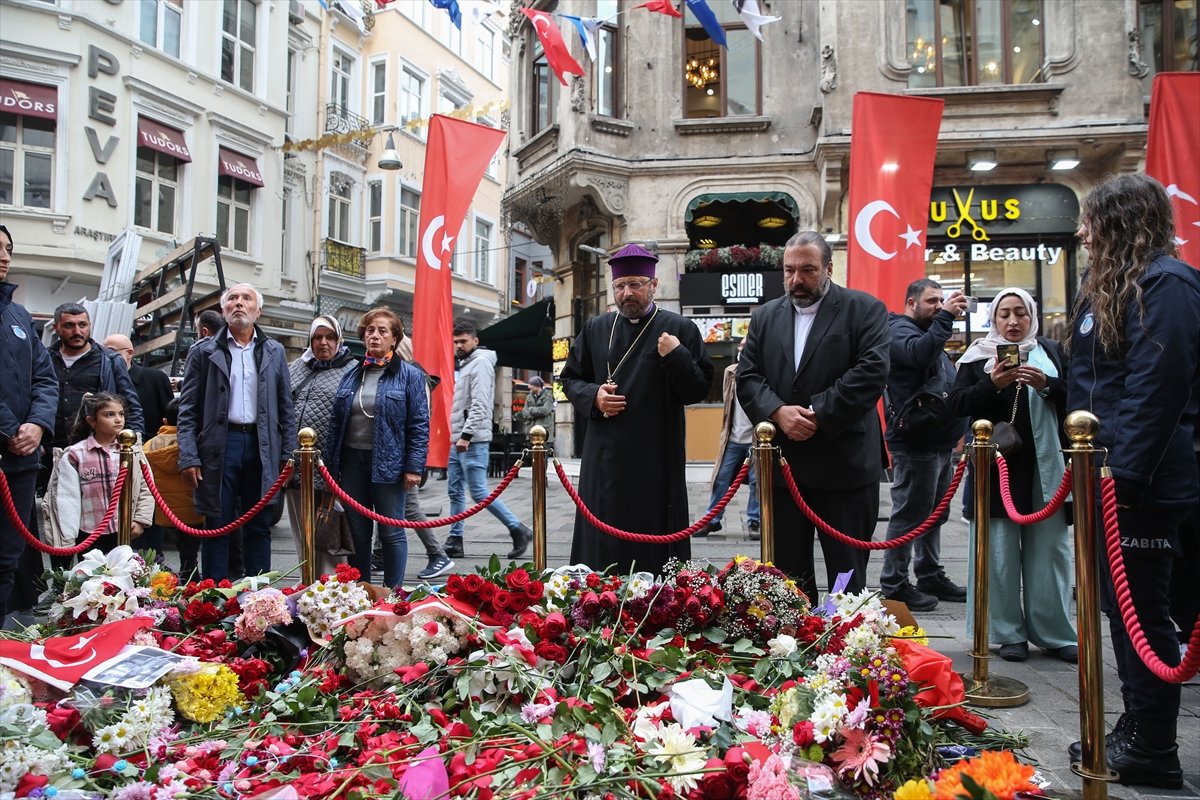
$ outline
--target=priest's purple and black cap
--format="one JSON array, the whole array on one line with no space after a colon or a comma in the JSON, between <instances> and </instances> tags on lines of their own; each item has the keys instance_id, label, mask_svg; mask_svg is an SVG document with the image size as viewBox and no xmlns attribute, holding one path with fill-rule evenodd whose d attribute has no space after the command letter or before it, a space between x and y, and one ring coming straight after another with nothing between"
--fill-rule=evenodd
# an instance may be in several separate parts
<instances>
[{"instance_id":1,"label":"priest's purple and black cap","mask_svg":"<svg viewBox=\"0 0 1200 800\"><path fill-rule=\"evenodd\" d=\"M623 247L608 259L612 280L629 277L644 277L651 278L655 277L655 270L659 257L637 244L631 243Z\"/></svg>"}]
</instances>

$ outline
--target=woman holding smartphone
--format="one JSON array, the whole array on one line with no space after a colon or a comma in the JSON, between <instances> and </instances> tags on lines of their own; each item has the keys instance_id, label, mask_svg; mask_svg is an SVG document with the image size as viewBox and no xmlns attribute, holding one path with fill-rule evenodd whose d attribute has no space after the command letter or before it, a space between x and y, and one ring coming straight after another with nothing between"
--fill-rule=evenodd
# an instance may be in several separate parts
<instances>
[{"instance_id":1,"label":"woman holding smartphone","mask_svg":"<svg viewBox=\"0 0 1200 800\"><path fill-rule=\"evenodd\" d=\"M1066 414L1066 363L1058 342L1038 336L1037 305L1025 290L1014 287L1000 290L990 307L991 328L986 336L972 343L958 362L958 376L947 403L953 413L975 419L1012 422L1023 443L1006 457L1013 503L1025 515L1044 507L1059 487L1065 470L1061 424ZM989 636L999 647L999 656L1010 661L1026 660L1029 642L1067 662L1077 662L1076 632L1071 621L1072 551L1063 508L1043 522L1023 526L1010 521L1000 499L998 473L993 470L989 550ZM973 619L974 589L968 591L968 621ZM974 576L974 546L967 575ZM973 540L976 521L971 519L970 531Z\"/></svg>"}]
</instances>

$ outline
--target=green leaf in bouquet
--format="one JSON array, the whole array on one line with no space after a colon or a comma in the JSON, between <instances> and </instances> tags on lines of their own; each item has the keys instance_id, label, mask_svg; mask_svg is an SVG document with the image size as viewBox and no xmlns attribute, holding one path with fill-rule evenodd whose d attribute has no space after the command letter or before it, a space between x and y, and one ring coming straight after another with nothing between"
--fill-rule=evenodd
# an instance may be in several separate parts
<instances>
[{"instance_id":1,"label":"green leaf in bouquet","mask_svg":"<svg viewBox=\"0 0 1200 800\"><path fill-rule=\"evenodd\" d=\"M656 689L660 689L664 686L674 681L677 673L660 670L646 676L645 683L650 687Z\"/></svg>"},{"instance_id":2,"label":"green leaf in bouquet","mask_svg":"<svg viewBox=\"0 0 1200 800\"><path fill-rule=\"evenodd\" d=\"M988 789L978 784L970 775L963 772L960 777L963 788L969 793L970 800L997 800L996 795Z\"/></svg>"},{"instance_id":3,"label":"green leaf in bouquet","mask_svg":"<svg viewBox=\"0 0 1200 800\"><path fill-rule=\"evenodd\" d=\"M647 649L654 650L673 640L678 632L673 628L664 628L660 633L648 641L646 645Z\"/></svg>"},{"instance_id":4,"label":"green leaf in bouquet","mask_svg":"<svg viewBox=\"0 0 1200 800\"><path fill-rule=\"evenodd\" d=\"M424 715L418 723L409 727L408 732L418 739L422 744L426 744L438 740L441 734L440 730L434 726L430 717Z\"/></svg>"},{"instance_id":5,"label":"green leaf in bouquet","mask_svg":"<svg viewBox=\"0 0 1200 800\"><path fill-rule=\"evenodd\" d=\"M488 570L491 575L496 575L500 573L502 569L501 563L498 554L492 554L488 564Z\"/></svg>"},{"instance_id":6,"label":"green leaf in bouquet","mask_svg":"<svg viewBox=\"0 0 1200 800\"><path fill-rule=\"evenodd\" d=\"M598 683L602 682L612 674L613 669L611 664L607 662L601 662L593 668L592 675L593 680Z\"/></svg>"},{"instance_id":7,"label":"green leaf in bouquet","mask_svg":"<svg viewBox=\"0 0 1200 800\"><path fill-rule=\"evenodd\" d=\"M728 637L727 633L723 630L717 627L711 627L703 631L703 636L709 641L716 644L724 643Z\"/></svg>"},{"instance_id":8,"label":"green leaf in bouquet","mask_svg":"<svg viewBox=\"0 0 1200 800\"><path fill-rule=\"evenodd\" d=\"M732 647L732 651L737 654L754 655L765 655L765 651L758 647L749 639L743 638L736 641Z\"/></svg>"},{"instance_id":9,"label":"green leaf in bouquet","mask_svg":"<svg viewBox=\"0 0 1200 800\"><path fill-rule=\"evenodd\" d=\"M341 735L338 739L338 747L351 748L355 746L357 739L356 735L353 730L349 730L341 734Z\"/></svg>"}]
</instances>

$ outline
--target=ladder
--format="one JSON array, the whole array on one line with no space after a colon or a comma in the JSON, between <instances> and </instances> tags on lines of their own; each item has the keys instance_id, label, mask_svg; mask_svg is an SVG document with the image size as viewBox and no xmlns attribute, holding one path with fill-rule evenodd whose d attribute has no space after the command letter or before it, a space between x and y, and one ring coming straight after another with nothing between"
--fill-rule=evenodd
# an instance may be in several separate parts
<instances>
[{"instance_id":1,"label":"ladder","mask_svg":"<svg viewBox=\"0 0 1200 800\"><path fill-rule=\"evenodd\" d=\"M136 306L133 337L134 357L144 367L165 369L170 377L181 377L187 352L197 339L193 318L202 311L218 304L220 295L225 288L219 241L213 236L197 236L134 275L130 299ZM195 284L197 271L200 265L210 259L214 262L217 288L209 291L198 290Z\"/></svg>"}]
</instances>

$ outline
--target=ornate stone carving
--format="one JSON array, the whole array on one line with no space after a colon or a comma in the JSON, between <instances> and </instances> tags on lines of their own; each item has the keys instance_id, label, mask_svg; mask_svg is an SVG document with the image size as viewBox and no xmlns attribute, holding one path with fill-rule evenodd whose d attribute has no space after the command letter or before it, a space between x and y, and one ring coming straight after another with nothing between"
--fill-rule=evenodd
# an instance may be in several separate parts
<instances>
[{"instance_id":1,"label":"ornate stone carving","mask_svg":"<svg viewBox=\"0 0 1200 800\"><path fill-rule=\"evenodd\" d=\"M51 74L55 74L59 71L55 66L47 63L6 56L0 59L0 64L6 66L29 71L33 71Z\"/></svg>"},{"instance_id":2,"label":"ornate stone carving","mask_svg":"<svg viewBox=\"0 0 1200 800\"><path fill-rule=\"evenodd\" d=\"M1139 79L1144 78L1149 72L1149 66L1142 60L1143 54L1140 32L1137 28L1133 28L1128 31L1128 42L1129 46L1128 59L1128 70L1130 75Z\"/></svg>"},{"instance_id":3,"label":"ornate stone carving","mask_svg":"<svg viewBox=\"0 0 1200 800\"><path fill-rule=\"evenodd\" d=\"M838 75L837 58L833 47L829 45L824 45L821 51L821 76L819 87L821 92L827 94L836 89L838 82Z\"/></svg>"},{"instance_id":4,"label":"ornate stone carving","mask_svg":"<svg viewBox=\"0 0 1200 800\"><path fill-rule=\"evenodd\" d=\"M584 113L587 109L586 84L583 76L576 75L572 75L570 87L570 101L572 111L576 113Z\"/></svg>"},{"instance_id":5,"label":"ornate stone carving","mask_svg":"<svg viewBox=\"0 0 1200 800\"><path fill-rule=\"evenodd\" d=\"M598 199L607 213L612 216L624 215L628 204L628 183L626 179L608 175L594 175L583 173L576 173L572 180L574 184L583 188L593 188L598 195Z\"/></svg>"}]
</instances>

